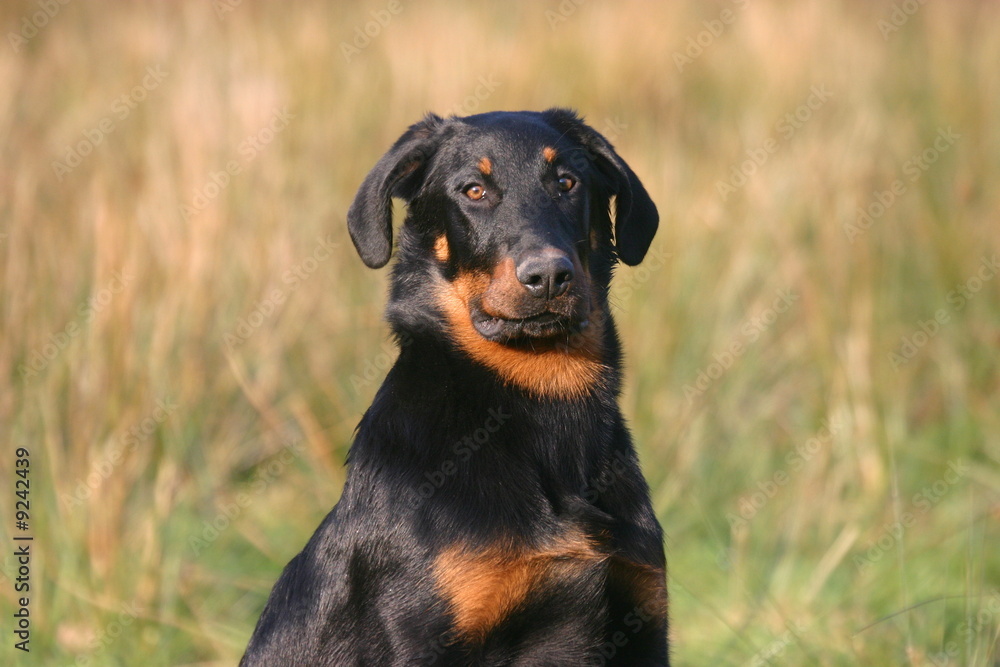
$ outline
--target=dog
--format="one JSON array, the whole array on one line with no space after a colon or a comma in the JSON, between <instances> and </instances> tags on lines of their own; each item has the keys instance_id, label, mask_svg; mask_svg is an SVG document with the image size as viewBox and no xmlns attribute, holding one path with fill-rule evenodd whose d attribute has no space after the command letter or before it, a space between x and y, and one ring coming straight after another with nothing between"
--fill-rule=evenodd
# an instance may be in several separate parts
<instances>
[{"instance_id":1,"label":"dog","mask_svg":"<svg viewBox=\"0 0 1000 667\"><path fill-rule=\"evenodd\" d=\"M619 403L622 354L607 297L616 263L640 264L657 230L659 213L640 180L607 140L571 110L556 108L545 111L493 112L464 117L428 115L407 130L366 176L346 216L350 235L361 260L373 270L387 265L393 250L392 197L407 203L389 289L387 318L399 348L398 357L357 428L342 497L301 552L287 565L272 591L244 655L241 666L558 666L609 665L644 667L668 665L666 566L662 535Z\"/></svg>"}]
</instances>

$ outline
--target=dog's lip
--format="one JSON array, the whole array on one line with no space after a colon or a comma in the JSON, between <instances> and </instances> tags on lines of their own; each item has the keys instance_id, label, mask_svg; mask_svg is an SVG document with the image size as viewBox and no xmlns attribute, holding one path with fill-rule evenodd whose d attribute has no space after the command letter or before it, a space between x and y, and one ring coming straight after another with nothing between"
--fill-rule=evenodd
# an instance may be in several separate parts
<instances>
[{"instance_id":1,"label":"dog's lip","mask_svg":"<svg viewBox=\"0 0 1000 667\"><path fill-rule=\"evenodd\" d=\"M589 324L589 320L579 320L562 314L546 311L535 315L518 318L507 318L480 311L471 318L474 327L481 336L488 340L500 342L511 342L520 339L542 339L555 337L570 330L581 330Z\"/></svg>"}]
</instances>

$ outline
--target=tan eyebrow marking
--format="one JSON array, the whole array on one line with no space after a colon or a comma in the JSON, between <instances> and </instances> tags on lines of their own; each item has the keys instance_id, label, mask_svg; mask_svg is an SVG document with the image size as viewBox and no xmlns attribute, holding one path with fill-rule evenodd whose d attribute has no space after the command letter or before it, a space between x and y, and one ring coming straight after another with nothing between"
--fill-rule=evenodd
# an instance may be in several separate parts
<instances>
[{"instance_id":1,"label":"tan eyebrow marking","mask_svg":"<svg viewBox=\"0 0 1000 667\"><path fill-rule=\"evenodd\" d=\"M479 161L478 165L479 169L483 175L490 175L492 171L492 163L488 157L482 157Z\"/></svg>"},{"instance_id":2,"label":"tan eyebrow marking","mask_svg":"<svg viewBox=\"0 0 1000 667\"><path fill-rule=\"evenodd\" d=\"M554 161L557 155L557 150L553 147L545 147L542 152L543 156L546 161L550 163Z\"/></svg>"},{"instance_id":3,"label":"tan eyebrow marking","mask_svg":"<svg viewBox=\"0 0 1000 667\"><path fill-rule=\"evenodd\" d=\"M448 261L450 257L450 250L446 236L443 234L437 238L434 247L434 253L436 258L443 263Z\"/></svg>"}]
</instances>

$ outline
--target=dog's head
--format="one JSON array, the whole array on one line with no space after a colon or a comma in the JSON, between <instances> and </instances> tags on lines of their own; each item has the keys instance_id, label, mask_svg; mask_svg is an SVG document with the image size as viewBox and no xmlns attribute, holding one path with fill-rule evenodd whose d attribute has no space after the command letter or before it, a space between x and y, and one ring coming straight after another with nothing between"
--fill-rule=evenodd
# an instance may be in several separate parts
<instances>
[{"instance_id":1,"label":"dog's head","mask_svg":"<svg viewBox=\"0 0 1000 667\"><path fill-rule=\"evenodd\" d=\"M553 109L543 112L497 112L447 120L433 115L410 127L365 178L348 213L349 232L359 254L367 266L378 269L389 261L392 247L392 197L402 198L408 205L393 288L393 303L412 314L415 302L444 320L452 339L467 352L509 379L511 365L535 364L547 355L563 355L562 364L599 357L607 326L607 288L615 261L636 265L643 259L657 228L658 212L638 178L605 138L568 110Z\"/></svg>"}]
</instances>

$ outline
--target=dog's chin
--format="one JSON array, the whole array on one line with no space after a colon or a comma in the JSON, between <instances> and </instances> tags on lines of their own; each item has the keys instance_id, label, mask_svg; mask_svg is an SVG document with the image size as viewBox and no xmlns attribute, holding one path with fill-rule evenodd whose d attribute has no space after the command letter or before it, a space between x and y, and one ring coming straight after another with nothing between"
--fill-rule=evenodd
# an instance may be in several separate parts
<instances>
[{"instance_id":1,"label":"dog's chin","mask_svg":"<svg viewBox=\"0 0 1000 667\"><path fill-rule=\"evenodd\" d=\"M581 331L588 326L589 321L549 312L523 318L510 319L493 316L482 312L472 313L471 317L474 328L486 340L514 347L528 347L561 340L573 333Z\"/></svg>"}]
</instances>

